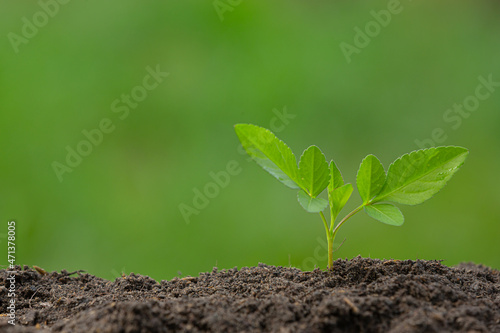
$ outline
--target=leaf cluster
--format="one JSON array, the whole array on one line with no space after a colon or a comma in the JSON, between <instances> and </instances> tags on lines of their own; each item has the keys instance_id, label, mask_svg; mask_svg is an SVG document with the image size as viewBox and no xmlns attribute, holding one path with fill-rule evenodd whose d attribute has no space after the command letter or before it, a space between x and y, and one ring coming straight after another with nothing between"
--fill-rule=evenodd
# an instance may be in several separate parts
<instances>
[{"instance_id":1,"label":"leaf cluster","mask_svg":"<svg viewBox=\"0 0 500 333\"><path fill-rule=\"evenodd\" d=\"M362 209L371 217L383 223L399 226L404 222L403 213L393 204L417 205L429 199L440 190L464 162L468 154L468 150L462 147L450 146L424 149L405 154L394 161L386 172L381 162L373 155L366 156L361 163L356 178L356 185L363 204L347 216L333 229L334 223L340 212L351 196L354 187L349 183L345 184L341 173L332 159L329 164L320 149L314 145L307 148L300 157L298 164L295 156L290 148L267 129L249 124L236 124L235 130L244 148L254 161L285 185L298 190L297 197L300 204L308 212L321 214L329 205L331 221L330 227L325 225L328 235L333 236L338 228L346 219ZM327 188L327 200L318 196Z\"/></svg>"}]
</instances>

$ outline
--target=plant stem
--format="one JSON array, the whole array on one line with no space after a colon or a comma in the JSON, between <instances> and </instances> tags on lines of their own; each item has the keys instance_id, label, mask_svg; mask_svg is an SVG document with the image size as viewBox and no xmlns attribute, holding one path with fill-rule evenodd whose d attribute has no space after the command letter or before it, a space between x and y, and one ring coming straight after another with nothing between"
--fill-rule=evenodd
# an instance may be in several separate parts
<instances>
[{"instance_id":1,"label":"plant stem","mask_svg":"<svg viewBox=\"0 0 500 333\"><path fill-rule=\"evenodd\" d=\"M328 224L324 215L323 212L320 212L320 215L324 224L325 229L327 238L328 246L328 269L330 269L332 268L333 258L333 240L332 235L328 226Z\"/></svg>"},{"instance_id":2,"label":"plant stem","mask_svg":"<svg viewBox=\"0 0 500 333\"><path fill-rule=\"evenodd\" d=\"M327 222L325 217L322 211L319 213L323 221L325 228L327 236L328 238L329 234L329 230Z\"/></svg>"},{"instance_id":3,"label":"plant stem","mask_svg":"<svg viewBox=\"0 0 500 333\"><path fill-rule=\"evenodd\" d=\"M331 270L332 270L333 266L333 238L331 234L327 236L328 242L328 269Z\"/></svg>"},{"instance_id":4,"label":"plant stem","mask_svg":"<svg viewBox=\"0 0 500 333\"><path fill-rule=\"evenodd\" d=\"M332 230L334 222L332 219L332 221L329 229L326 221L322 212L321 213L324 224L327 231L328 249L328 269L332 269L333 265L333 243L337 232L341 225L351 217L361 210L364 206L363 204L352 211L347 215L337 224L333 230Z\"/></svg>"},{"instance_id":5,"label":"plant stem","mask_svg":"<svg viewBox=\"0 0 500 333\"><path fill-rule=\"evenodd\" d=\"M332 233L332 238L334 239L338 230L343 223L344 223L351 217L361 210L364 206L365 205L361 205L352 211L347 215L337 224Z\"/></svg>"}]
</instances>

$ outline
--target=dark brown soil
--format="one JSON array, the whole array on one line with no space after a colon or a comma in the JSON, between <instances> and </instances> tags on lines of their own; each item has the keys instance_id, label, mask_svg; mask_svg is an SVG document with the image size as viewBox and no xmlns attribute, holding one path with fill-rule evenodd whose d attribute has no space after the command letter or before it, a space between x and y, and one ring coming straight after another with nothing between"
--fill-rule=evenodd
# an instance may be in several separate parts
<instances>
[{"instance_id":1,"label":"dark brown soil","mask_svg":"<svg viewBox=\"0 0 500 333\"><path fill-rule=\"evenodd\" d=\"M196 277L177 278L159 283L149 277L132 274L109 281L87 274L62 272L43 275L28 267L17 267L16 275L17 297L16 326L8 325L7 271L0 270L0 332L200 332L467 332L500 332L500 272L480 265L464 264L450 269L437 261L418 261L378 260L357 257L351 260L336 260L333 271L303 272L297 269L269 266L260 263L257 267L225 270L203 273Z\"/></svg>"}]
</instances>

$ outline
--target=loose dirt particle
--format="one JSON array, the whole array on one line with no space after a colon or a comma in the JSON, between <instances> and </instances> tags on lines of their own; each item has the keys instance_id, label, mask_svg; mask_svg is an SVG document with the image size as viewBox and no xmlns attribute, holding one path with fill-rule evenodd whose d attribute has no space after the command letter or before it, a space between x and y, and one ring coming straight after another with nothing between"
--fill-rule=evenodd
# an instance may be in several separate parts
<instances>
[{"instance_id":1,"label":"loose dirt particle","mask_svg":"<svg viewBox=\"0 0 500 333\"><path fill-rule=\"evenodd\" d=\"M355 314L359 313L359 309L346 297L343 298L343 299L352 310Z\"/></svg>"}]
</instances>

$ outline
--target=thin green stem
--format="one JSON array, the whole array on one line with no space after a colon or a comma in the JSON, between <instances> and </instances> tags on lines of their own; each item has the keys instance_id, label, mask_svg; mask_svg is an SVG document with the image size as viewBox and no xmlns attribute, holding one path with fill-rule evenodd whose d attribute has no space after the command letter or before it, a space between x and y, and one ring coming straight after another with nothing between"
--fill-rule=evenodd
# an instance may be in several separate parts
<instances>
[{"instance_id":1,"label":"thin green stem","mask_svg":"<svg viewBox=\"0 0 500 333\"><path fill-rule=\"evenodd\" d=\"M352 211L341 220L335 227L332 233L332 239L334 239L338 230L343 223L344 223L351 217L361 210L365 205L361 205Z\"/></svg>"},{"instance_id":2,"label":"thin green stem","mask_svg":"<svg viewBox=\"0 0 500 333\"><path fill-rule=\"evenodd\" d=\"M329 230L327 222L325 217L322 211L319 213L323 221L325 228L327 236L328 238L329 234Z\"/></svg>"},{"instance_id":3,"label":"thin green stem","mask_svg":"<svg viewBox=\"0 0 500 333\"><path fill-rule=\"evenodd\" d=\"M328 268L330 271L333 267L333 239L330 234L327 238L328 240Z\"/></svg>"},{"instance_id":4,"label":"thin green stem","mask_svg":"<svg viewBox=\"0 0 500 333\"><path fill-rule=\"evenodd\" d=\"M323 221L325 228L327 238L328 246L328 269L331 269L333 264L333 240L331 236L332 235L328 226L328 224L324 215L323 212L320 212L320 215Z\"/></svg>"},{"instance_id":5,"label":"thin green stem","mask_svg":"<svg viewBox=\"0 0 500 333\"><path fill-rule=\"evenodd\" d=\"M327 236L328 244L328 269L332 269L333 263L333 242L335 238L337 232L340 227L351 217L357 213L365 206L371 204L371 202L361 205L352 211L347 215L333 228L334 224L333 218L330 224L330 229L323 213L324 212L320 212L320 214L324 224Z\"/></svg>"},{"instance_id":6,"label":"thin green stem","mask_svg":"<svg viewBox=\"0 0 500 333\"><path fill-rule=\"evenodd\" d=\"M331 217L331 221L330 223L329 234L330 236L333 235L333 231L335 220L333 215L331 214L330 213Z\"/></svg>"}]
</instances>

